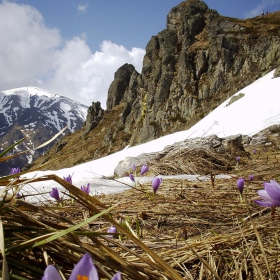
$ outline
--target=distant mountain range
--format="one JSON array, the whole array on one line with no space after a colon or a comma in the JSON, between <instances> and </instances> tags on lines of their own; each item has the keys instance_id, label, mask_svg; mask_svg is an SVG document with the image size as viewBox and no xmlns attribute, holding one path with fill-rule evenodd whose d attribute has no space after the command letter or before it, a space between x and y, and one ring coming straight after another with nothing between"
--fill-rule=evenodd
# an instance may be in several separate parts
<instances>
[{"instance_id":1,"label":"distant mountain range","mask_svg":"<svg viewBox=\"0 0 280 280\"><path fill-rule=\"evenodd\" d=\"M44 151L52 146L55 142L49 144L43 148L34 152L34 148L49 140L66 126L69 126L65 132L73 132L81 128L86 118L88 106L86 106L68 98L44 90L39 88L31 87L24 87L0 92L0 150L2 151L25 136L24 141L14 149L14 153L25 150L30 150L30 153L25 154L0 164L0 175L4 175L9 174L11 167L22 167L31 162L36 158L44 153Z\"/></svg>"}]
</instances>

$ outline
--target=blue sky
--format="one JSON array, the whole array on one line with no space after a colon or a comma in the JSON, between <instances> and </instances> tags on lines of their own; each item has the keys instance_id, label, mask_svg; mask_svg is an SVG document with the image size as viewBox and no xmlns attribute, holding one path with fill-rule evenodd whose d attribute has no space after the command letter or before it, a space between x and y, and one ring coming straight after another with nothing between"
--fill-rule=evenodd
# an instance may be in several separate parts
<instances>
[{"instance_id":1,"label":"blue sky","mask_svg":"<svg viewBox=\"0 0 280 280\"><path fill-rule=\"evenodd\" d=\"M114 73L124 63L132 63L140 73L146 45L151 37L164 29L166 25L166 17L171 8L182 2L181 0L143 0L139 1L127 0L26 0L0 1L0 35L4 43L0 47L0 91L18 87L36 86L71 98L89 106L92 101L100 101L105 109L108 88L113 79ZM220 14L232 17L245 18L252 17L260 14L262 10L272 12L280 9L280 0L205 0L209 8L216 9Z\"/></svg>"}]
</instances>

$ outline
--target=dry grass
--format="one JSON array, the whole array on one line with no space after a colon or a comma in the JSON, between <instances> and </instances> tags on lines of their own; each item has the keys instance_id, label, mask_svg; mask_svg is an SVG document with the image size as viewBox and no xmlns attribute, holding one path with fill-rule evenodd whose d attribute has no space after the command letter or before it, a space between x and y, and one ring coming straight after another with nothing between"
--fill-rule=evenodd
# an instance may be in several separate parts
<instances>
[{"instance_id":1,"label":"dry grass","mask_svg":"<svg viewBox=\"0 0 280 280\"><path fill-rule=\"evenodd\" d=\"M262 189L262 181L272 179L279 180L279 161L278 136L271 136L274 144L265 151L263 147L257 147L258 151L253 157L252 150L248 149L251 157L242 157L240 165L236 169L234 160L230 163L234 171L221 170L230 175L228 179L215 179L214 175L208 180L201 176L195 181L172 179L165 179L159 189L154 200L150 184L142 185L141 190L131 189L120 194L93 196L87 195L78 188L55 176L48 176L37 180L45 181L54 180L64 187L66 199L63 208L47 200L35 205L10 195L5 195L8 189L17 192L19 187L25 184L25 180L6 180L1 183L7 187L2 193L3 201L0 206L1 215L0 232L3 279L7 279L4 275L4 271L9 273L11 279L40 279L47 264L54 263L67 278L74 265L86 251L90 253L102 279L110 279L117 270L122 271L122 279L279 279L280 269L278 264L280 247L278 222L280 217L277 210L275 220L271 220L270 209L257 206L253 201L257 196L257 190ZM217 173L217 159L211 154L206 154L196 152L191 156L200 155L197 159L192 161L193 171L202 170L203 165L212 175ZM176 164L169 159L169 167L174 173L188 170L188 162L180 162L179 154L173 155L177 160ZM242 202L236 187L236 179L242 176L247 178ZM106 231L113 224L119 229L116 238L108 238ZM150 169L155 172L163 166L153 165ZM255 174L254 182L247 179L249 174ZM168 160L162 164L168 171ZM186 154L182 154L182 158L186 158ZM174 168L181 165L182 169ZM224 166L229 166L228 160ZM4 231L1 235L1 225Z\"/></svg>"}]
</instances>

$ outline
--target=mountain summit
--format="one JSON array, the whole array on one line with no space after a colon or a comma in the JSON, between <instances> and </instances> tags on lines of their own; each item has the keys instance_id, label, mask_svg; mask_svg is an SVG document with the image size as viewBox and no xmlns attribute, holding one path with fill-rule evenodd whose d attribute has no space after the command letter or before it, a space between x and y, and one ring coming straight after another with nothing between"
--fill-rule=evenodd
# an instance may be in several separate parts
<instances>
[{"instance_id":1,"label":"mountain summit","mask_svg":"<svg viewBox=\"0 0 280 280\"><path fill-rule=\"evenodd\" d=\"M45 150L39 150L39 152L33 153L33 149L50 139L65 127L68 126L68 131L73 132L81 128L86 116L88 107L70 99L35 87L24 87L0 92L0 138L2 151L25 136L24 142L16 147L17 151L24 150L29 150L32 152L18 158L15 158L7 163L2 163L2 170L1 174L8 174L11 167L22 167L33 160L40 155Z\"/></svg>"}]
</instances>

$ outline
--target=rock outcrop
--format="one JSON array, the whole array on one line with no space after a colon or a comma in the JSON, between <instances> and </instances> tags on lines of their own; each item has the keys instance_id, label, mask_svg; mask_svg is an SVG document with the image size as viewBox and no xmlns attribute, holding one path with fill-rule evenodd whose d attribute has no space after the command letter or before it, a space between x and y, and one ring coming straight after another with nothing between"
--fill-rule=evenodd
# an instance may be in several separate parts
<instances>
[{"instance_id":1,"label":"rock outcrop","mask_svg":"<svg viewBox=\"0 0 280 280\"><path fill-rule=\"evenodd\" d=\"M132 74L135 69L134 65L128 64L127 63L122 66L116 71L114 76L114 80L111 84L108 91L108 96L106 104L107 105L107 109L110 110L114 107L120 104L120 103L123 99L126 90L129 84L131 77Z\"/></svg>"},{"instance_id":2,"label":"rock outcrop","mask_svg":"<svg viewBox=\"0 0 280 280\"><path fill-rule=\"evenodd\" d=\"M166 146L161 152L145 153L135 157L128 157L118 163L114 171L114 172L117 177L121 177L130 172L133 163L139 170L143 164L154 165L160 162L160 163L171 161L174 163L179 160L178 164L176 167L177 171L176 175L185 174L184 172L180 173L179 171L182 166L186 165L186 158L189 164L191 161L192 169L188 170L187 174L209 174L209 170L213 170L213 165L216 164L215 168L217 172L222 171L229 170L233 167L229 165L229 162L233 162L236 156L240 156L249 157L248 153L245 151L244 146L249 144L243 144L248 136L243 136L240 134L224 138L220 138L215 135L204 138L198 138L188 139L175 143L177 144ZM210 169L205 168L206 163L206 159L214 162ZM166 174L161 169L159 173L163 175L170 175L170 165L166 164L169 168ZM198 166L200 164L204 165L203 169L194 168L194 165ZM200 160L196 159L200 156Z\"/></svg>"},{"instance_id":3,"label":"rock outcrop","mask_svg":"<svg viewBox=\"0 0 280 280\"><path fill-rule=\"evenodd\" d=\"M100 121L102 120L104 112L104 109L101 108L101 103L99 102L92 102L92 105L88 108L86 121L85 122L85 126L83 135L85 136L86 135L99 124Z\"/></svg>"},{"instance_id":4,"label":"rock outcrop","mask_svg":"<svg viewBox=\"0 0 280 280\"><path fill-rule=\"evenodd\" d=\"M126 65L122 66L116 73L115 78L109 90L107 105L109 109L121 102L126 103L119 126L124 126L124 130L131 133L130 145L143 143L161 136L190 127L210 112L228 97L279 65L280 57L279 31L277 26L280 22L280 14L276 13L261 17L261 16L246 20L242 20L220 16L215 10L209 9L204 2L196 0L188 0L173 8L167 16L167 28L151 38L147 45L141 74ZM123 76L127 78L119 78Z\"/></svg>"}]
</instances>

